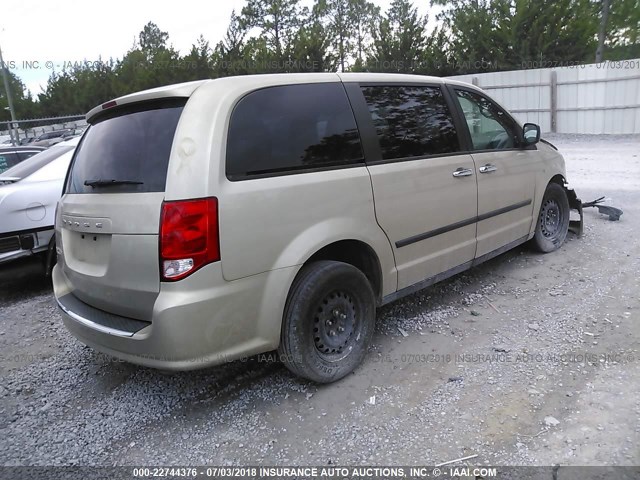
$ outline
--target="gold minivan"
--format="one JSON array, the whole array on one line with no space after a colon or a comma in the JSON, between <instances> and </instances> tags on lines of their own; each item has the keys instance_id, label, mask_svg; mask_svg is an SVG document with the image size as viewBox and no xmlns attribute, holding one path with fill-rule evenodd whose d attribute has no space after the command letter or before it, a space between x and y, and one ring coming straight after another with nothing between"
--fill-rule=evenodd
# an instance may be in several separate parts
<instances>
[{"instance_id":1,"label":"gold minivan","mask_svg":"<svg viewBox=\"0 0 640 480\"><path fill-rule=\"evenodd\" d=\"M55 295L68 329L83 343L126 361L163 369L181 370L205 367L275 349L286 366L299 375L318 382L333 382L353 370L363 360L374 329L376 308L464 270L529 240L538 251L552 252L566 240L573 192L566 188L564 160L552 145L540 139L540 127L529 123L522 126L504 109L475 86L439 78L397 74L323 73L231 77L168 86L124 96L92 109L87 116L89 127L75 152L56 215L57 264L53 273Z\"/></svg>"}]
</instances>

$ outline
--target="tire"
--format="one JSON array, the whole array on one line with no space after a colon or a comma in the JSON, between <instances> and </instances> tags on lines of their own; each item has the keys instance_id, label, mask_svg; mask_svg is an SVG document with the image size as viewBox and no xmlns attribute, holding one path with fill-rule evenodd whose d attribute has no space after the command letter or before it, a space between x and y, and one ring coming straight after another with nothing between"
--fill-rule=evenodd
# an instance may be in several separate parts
<instances>
[{"instance_id":1,"label":"tire","mask_svg":"<svg viewBox=\"0 0 640 480\"><path fill-rule=\"evenodd\" d=\"M285 307L280 345L278 351L280 359L290 371L299 376L320 383L328 383L338 380L354 370L362 362L373 335L375 320L375 297L369 281L361 271L349 264L333 261L318 261L303 267L294 281Z\"/></svg>"},{"instance_id":2,"label":"tire","mask_svg":"<svg viewBox=\"0 0 640 480\"><path fill-rule=\"evenodd\" d=\"M49 243L47 251L43 255L45 256L44 260L44 264L45 274L47 277L51 276L53 268L57 262L57 254L56 250L55 233Z\"/></svg>"},{"instance_id":3,"label":"tire","mask_svg":"<svg viewBox=\"0 0 640 480\"><path fill-rule=\"evenodd\" d=\"M564 242L567 235L570 218L570 207L566 193L561 185L554 183L550 183L545 192L538 217L534 236L531 242L533 247L537 250L544 253L548 253L558 249Z\"/></svg>"}]
</instances>

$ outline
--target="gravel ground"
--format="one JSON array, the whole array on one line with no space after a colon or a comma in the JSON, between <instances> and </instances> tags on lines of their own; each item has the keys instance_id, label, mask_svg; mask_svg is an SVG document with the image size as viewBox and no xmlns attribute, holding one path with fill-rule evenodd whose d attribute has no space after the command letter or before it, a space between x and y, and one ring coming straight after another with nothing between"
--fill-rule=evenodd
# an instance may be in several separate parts
<instances>
[{"instance_id":1,"label":"gravel ground","mask_svg":"<svg viewBox=\"0 0 640 480\"><path fill-rule=\"evenodd\" d=\"M474 465L640 465L640 300L639 296L640 248L640 136L563 136L550 138L565 155L569 178L583 201L606 195L609 203L626 211L620 222L610 222L593 209L585 210L585 234L581 239L571 236L561 250L544 256L521 247L454 278L380 309L374 343L363 366L335 385L319 386L297 379L267 354L204 371L168 374L119 362L81 345L65 331L52 297L50 283L41 276L39 263L24 262L0 269L0 463L6 465L183 465L188 464L427 465L475 454Z\"/></svg>"}]
</instances>

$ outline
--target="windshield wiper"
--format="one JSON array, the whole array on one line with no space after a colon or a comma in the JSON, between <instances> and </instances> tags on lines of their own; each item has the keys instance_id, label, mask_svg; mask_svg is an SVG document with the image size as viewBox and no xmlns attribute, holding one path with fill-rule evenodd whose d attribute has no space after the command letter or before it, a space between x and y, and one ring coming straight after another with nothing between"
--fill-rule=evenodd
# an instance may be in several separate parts
<instances>
[{"instance_id":1,"label":"windshield wiper","mask_svg":"<svg viewBox=\"0 0 640 480\"><path fill-rule=\"evenodd\" d=\"M92 188L104 186L121 185L141 185L145 182L130 180L106 179L96 179L94 180L85 180L84 185L92 187Z\"/></svg>"}]
</instances>

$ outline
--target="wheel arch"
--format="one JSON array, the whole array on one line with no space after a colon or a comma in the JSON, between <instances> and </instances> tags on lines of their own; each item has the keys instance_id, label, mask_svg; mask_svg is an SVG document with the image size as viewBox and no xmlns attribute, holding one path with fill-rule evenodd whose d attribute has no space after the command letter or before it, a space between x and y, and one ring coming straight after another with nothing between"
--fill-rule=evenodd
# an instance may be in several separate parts
<instances>
[{"instance_id":1,"label":"wheel arch","mask_svg":"<svg viewBox=\"0 0 640 480\"><path fill-rule=\"evenodd\" d=\"M556 183L566 189L566 186L567 182L563 175L559 173L550 178L546 185L547 186L551 183Z\"/></svg>"},{"instance_id":2,"label":"wheel arch","mask_svg":"<svg viewBox=\"0 0 640 480\"><path fill-rule=\"evenodd\" d=\"M570 208L578 211L582 218L582 203L574 189L569 187L568 182L562 174L556 174L551 178L547 184L547 186L552 183L556 183L562 187L567 195L568 200Z\"/></svg>"},{"instance_id":3,"label":"wheel arch","mask_svg":"<svg viewBox=\"0 0 640 480\"><path fill-rule=\"evenodd\" d=\"M570 208L577 209L580 201L577 197L575 191L568 187L568 183L563 173L555 173L545 182L539 184L545 186L540 190L536 189L536 193L534 201L532 220L529 236L530 240L534 236L539 214L541 207L544 194L548 186L553 183L557 184L562 187L565 191L569 200Z\"/></svg>"},{"instance_id":4,"label":"wheel arch","mask_svg":"<svg viewBox=\"0 0 640 480\"><path fill-rule=\"evenodd\" d=\"M380 305L382 297L382 269L380 261L374 249L368 244L360 240L352 239L345 239L332 242L324 246L311 255L304 263L303 266L316 261L325 260L330 260L342 262L349 264L357 268L364 273L370 283L376 299L376 303Z\"/></svg>"},{"instance_id":5,"label":"wheel arch","mask_svg":"<svg viewBox=\"0 0 640 480\"><path fill-rule=\"evenodd\" d=\"M581 199L577 195L574 189L569 187L568 183L562 174L555 174L547 184L547 186L552 183L556 183L562 187L566 193L569 204L570 210L574 210L579 214L579 218L574 220L570 220L569 226L569 230L579 236L583 235L584 227L584 222Z\"/></svg>"}]
</instances>

